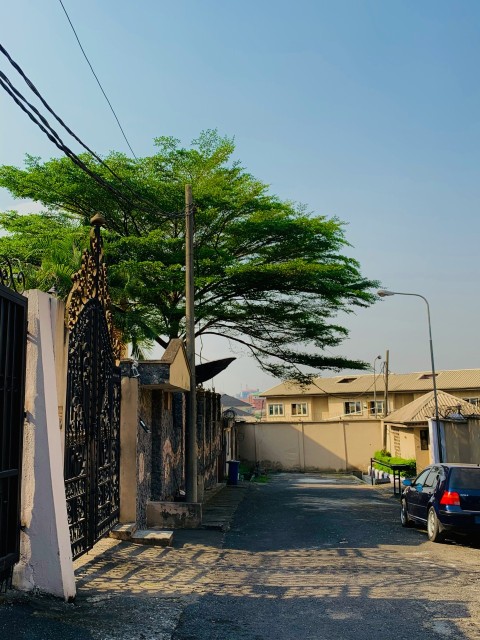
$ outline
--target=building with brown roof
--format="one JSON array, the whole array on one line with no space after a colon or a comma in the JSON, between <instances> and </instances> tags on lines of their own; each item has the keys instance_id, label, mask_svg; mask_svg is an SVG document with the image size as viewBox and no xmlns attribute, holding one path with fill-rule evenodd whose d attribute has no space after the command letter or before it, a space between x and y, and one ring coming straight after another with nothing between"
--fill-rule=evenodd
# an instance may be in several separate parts
<instances>
[{"instance_id":1,"label":"building with brown roof","mask_svg":"<svg viewBox=\"0 0 480 640\"><path fill-rule=\"evenodd\" d=\"M316 378L313 383L304 387L291 382L284 382L265 391L261 394L265 399L265 420L269 422L283 422L288 421L317 422L343 419L354 420L377 419L396 411L432 391L433 385L431 370L412 373L401 374L389 373L388 378L388 397L386 398L387 377L383 374L351 374L326 378ZM480 406L480 369L464 369L462 370L444 370L436 372L436 385L438 391L443 391L476 406Z\"/></svg>"},{"instance_id":2,"label":"building with brown roof","mask_svg":"<svg viewBox=\"0 0 480 640\"><path fill-rule=\"evenodd\" d=\"M415 458L418 470L433 462L431 446L431 434L429 420L435 413L435 401L433 391L421 396L407 405L389 414L384 420L386 431L386 442L387 448L394 456L406 458ZM480 432L478 426L478 420L480 416L480 406L472 404L461 398L439 390L437 396L439 415L442 419L441 426L444 458L450 462L478 462L480 453Z\"/></svg>"}]
</instances>

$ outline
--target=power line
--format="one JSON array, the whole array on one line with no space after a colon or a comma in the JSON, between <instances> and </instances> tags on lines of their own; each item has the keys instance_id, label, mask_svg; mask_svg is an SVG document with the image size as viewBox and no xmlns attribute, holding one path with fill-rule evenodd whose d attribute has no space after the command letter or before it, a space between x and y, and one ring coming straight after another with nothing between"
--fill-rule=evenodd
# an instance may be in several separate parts
<instances>
[{"instance_id":1,"label":"power line","mask_svg":"<svg viewBox=\"0 0 480 640\"><path fill-rule=\"evenodd\" d=\"M126 195L114 187L86 165L72 150L68 148L48 122L40 113L13 85L6 75L2 73L2 86L29 117L47 136L51 141L81 169L89 175L99 184L113 193L131 208L139 206L128 199ZM15 62L5 48L0 43L0 51L20 75L31 90L40 100L45 107L71 136L135 196L163 215L170 218L184 216L184 211L168 213L160 210L155 203L147 200L142 195L137 193L130 185L124 183L123 179L99 156L73 132L48 104L34 84L26 75L19 64ZM137 231L139 232L136 222L131 214L132 220ZM33 110L37 117L33 116L29 109Z\"/></svg>"},{"instance_id":2,"label":"power line","mask_svg":"<svg viewBox=\"0 0 480 640\"><path fill-rule=\"evenodd\" d=\"M54 144L78 166L103 187L109 190L123 202L125 202L125 196L97 174L90 169L75 153L65 145L60 137L44 117L40 113L14 86L5 74L0 71L0 85L12 98L15 102L27 115L45 134L50 140Z\"/></svg>"},{"instance_id":3,"label":"power line","mask_svg":"<svg viewBox=\"0 0 480 640\"><path fill-rule=\"evenodd\" d=\"M62 0L59 1L70 25L75 36L79 46L90 68L92 73L96 80L113 114L124 138L129 148L135 159L138 159L133 150L116 113L108 97L105 92L101 83L93 68L92 64L87 56L76 31L69 16L65 7Z\"/></svg>"},{"instance_id":4,"label":"power line","mask_svg":"<svg viewBox=\"0 0 480 640\"><path fill-rule=\"evenodd\" d=\"M64 129L88 152L112 174L117 179L121 180L121 178L105 163L101 157L97 154L77 136L55 112L46 101L31 80L26 75L18 63L15 62L5 48L0 43L0 51L8 60L13 67L21 76L27 85L31 90L40 100L44 106L55 118Z\"/></svg>"}]
</instances>

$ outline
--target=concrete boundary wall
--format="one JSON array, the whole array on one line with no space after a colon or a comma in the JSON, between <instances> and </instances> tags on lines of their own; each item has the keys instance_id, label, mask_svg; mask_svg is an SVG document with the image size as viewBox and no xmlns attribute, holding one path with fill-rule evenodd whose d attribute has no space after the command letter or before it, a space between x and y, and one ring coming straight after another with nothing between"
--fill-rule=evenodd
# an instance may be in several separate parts
<instances>
[{"instance_id":1,"label":"concrete boundary wall","mask_svg":"<svg viewBox=\"0 0 480 640\"><path fill-rule=\"evenodd\" d=\"M24 437L21 503L21 515L20 562L15 566L13 584L17 589L27 591L39 591L69 600L75 596L75 582L70 543L64 482L62 441L64 432L60 429L56 371L61 368L55 357L55 337L63 332L55 325L59 318L57 301L46 293L34 290L26 292L29 302L25 408L26 416ZM63 358L63 344L61 340L60 357Z\"/></svg>"},{"instance_id":2,"label":"concrete boundary wall","mask_svg":"<svg viewBox=\"0 0 480 640\"><path fill-rule=\"evenodd\" d=\"M361 420L357 421L330 421L311 423L237 423L240 459L261 464L270 468L297 471L329 471L366 470L375 451L382 448L382 428L380 420Z\"/></svg>"}]
</instances>

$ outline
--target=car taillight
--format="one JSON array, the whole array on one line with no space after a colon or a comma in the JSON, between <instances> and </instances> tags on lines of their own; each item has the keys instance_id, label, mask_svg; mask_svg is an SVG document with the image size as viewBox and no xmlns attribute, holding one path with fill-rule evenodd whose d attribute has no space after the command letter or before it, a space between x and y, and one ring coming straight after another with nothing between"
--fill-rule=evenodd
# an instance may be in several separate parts
<instances>
[{"instance_id":1,"label":"car taillight","mask_svg":"<svg viewBox=\"0 0 480 640\"><path fill-rule=\"evenodd\" d=\"M453 491L445 491L442 496L440 503L441 505L445 505L460 506L460 497L458 493Z\"/></svg>"}]
</instances>

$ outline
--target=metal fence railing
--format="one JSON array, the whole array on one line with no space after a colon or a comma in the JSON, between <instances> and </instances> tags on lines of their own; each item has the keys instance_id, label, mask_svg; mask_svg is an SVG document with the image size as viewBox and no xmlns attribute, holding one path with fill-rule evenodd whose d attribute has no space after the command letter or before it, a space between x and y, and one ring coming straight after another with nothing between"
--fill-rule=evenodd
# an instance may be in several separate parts
<instances>
[{"instance_id":1,"label":"metal fence railing","mask_svg":"<svg viewBox=\"0 0 480 640\"><path fill-rule=\"evenodd\" d=\"M374 472L374 463L381 465L388 468L392 471L393 479L393 487L395 496L401 496L402 491L401 484L401 472L413 469L411 464L405 463L389 463L384 460L380 460L375 458L370 458L370 475L373 476Z\"/></svg>"}]
</instances>

